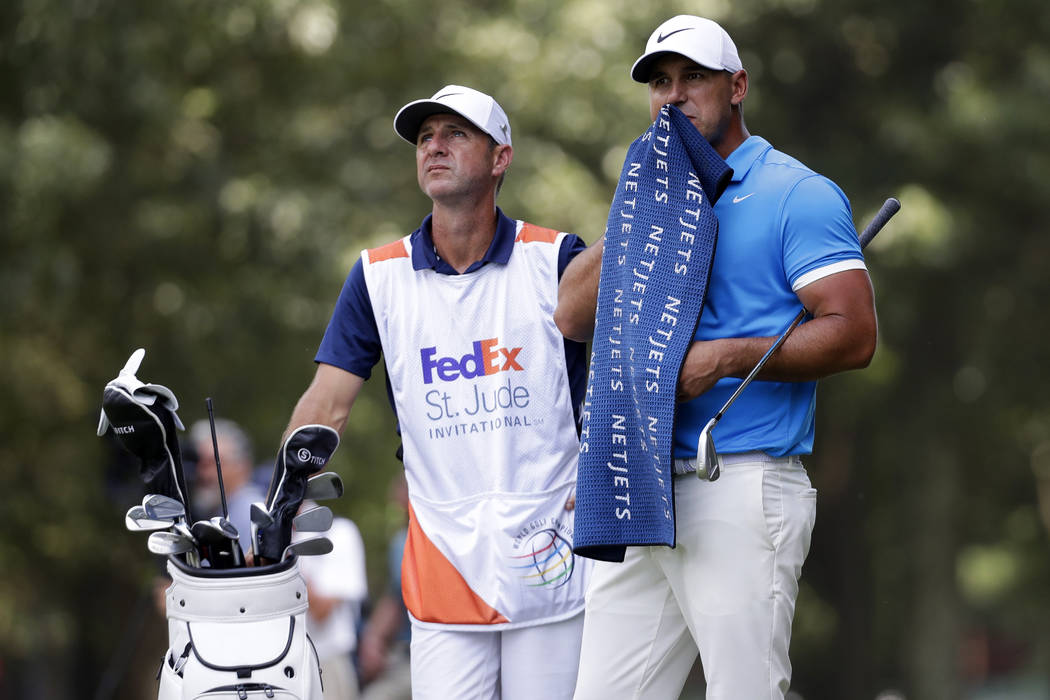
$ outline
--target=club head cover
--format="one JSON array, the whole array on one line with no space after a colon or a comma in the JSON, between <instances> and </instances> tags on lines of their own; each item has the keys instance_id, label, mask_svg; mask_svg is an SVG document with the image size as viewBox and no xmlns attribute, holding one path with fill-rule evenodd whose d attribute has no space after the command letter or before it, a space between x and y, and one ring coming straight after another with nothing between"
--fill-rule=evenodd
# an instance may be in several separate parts
<instances>
[{"instance_id":1,"label":"club head cover","mask_svg":"<svg viewBox=\"0 0 1050 700\"><path fill-rule=\"evenodd\" d=\"M148 493L161 494L178 500L189 510L188 493L185 482L177 431L185 428L176 413L179 404L172 391L165 386L143 383L135 375L145 353L142 348L135 350L117 377L106 385L103 394L102 408L97 434L102 437L111 428L124 448L140 460L140 475Z\"/></svg>"},{"instance_id":2,"label":"club head cover","mask_svg":"<svg viewBox=\"0 0 1050 700\"><path fill-rule=\"evenodd\" d=\"M257 533L257 555L272 561L279 561L285 548L291 541L292 522L305 496L306 483L309 476L323 470L340 443L338 433L327 425L311 424L299 427L288 436L277 456L266 503L274 522L270 525L260 526Z\"/></svg>"},{"instance_id":3,"label":"club head cover","mask_svg":"<svg viewBox=\"0 0 1050 700\"><path fill-rule=\"evenodd\" d=\"M146 352L142 347L133 352L116 378L107 383L107 387L119 387L123 389L142 405L151 406L158 402L163 406L174 413L179 407L177 399L172 391L165 386L149 383L144 383L136 377L136 373ZM103 408L97 429L97 435L101 437L106 433L110 423ZM184 426L176 413L174 420L179 430L185 430Z\"/></svg>"}]
</instances>

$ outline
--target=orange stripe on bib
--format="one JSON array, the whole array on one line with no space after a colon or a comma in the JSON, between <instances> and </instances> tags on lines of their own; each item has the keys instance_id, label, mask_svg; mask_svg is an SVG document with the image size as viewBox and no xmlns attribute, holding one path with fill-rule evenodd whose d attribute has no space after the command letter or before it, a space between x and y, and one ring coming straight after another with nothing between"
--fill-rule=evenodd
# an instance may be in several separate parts
<instances>
[{"instance_id":1,"label":"orange stripe on bib","mask_svg":"<svg viewBox=\"0 0 1050 700\"><path fill-rule=\"evenodd\" d=\"M408 253L403 238L391 243L372 249L368 250L368 257L370 262L374 263L386 260L408 257Z\"/></svg>"},{"instance_id":2,"label":"orange stripe on bib","mask_svg":"<svg viewBox=\"0 0 1050 700\"><path fill-rule=\"evenodd\" d=\"M558 232L554 230L534 225L524 221L522 227L515 241L525 243L536 242L553 243L558 236Z\"/></svg>"},{"instance_id":3,"label":"orange stripe on bib","mask_svg":"<svg viewBox=\"0 0 1050 700\"><path fill-rule=\"evenodd\" d=\"M421 529L410 504L408 533L402 563L402 593L406 607L417 620L445 624L496 624L508 622L507 618L483 601L469 586L462 576Z\"/></svg>"}]
</instances>

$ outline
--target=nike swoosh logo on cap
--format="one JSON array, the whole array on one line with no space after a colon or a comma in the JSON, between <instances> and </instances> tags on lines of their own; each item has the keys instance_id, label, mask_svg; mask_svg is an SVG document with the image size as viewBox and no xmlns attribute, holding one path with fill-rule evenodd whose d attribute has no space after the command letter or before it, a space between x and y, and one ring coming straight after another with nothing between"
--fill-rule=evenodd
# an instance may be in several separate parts
<instances>
[{"instance_id":1,"label":"nike swoosh logo on cap","mask_svg":"<svg viewBox=\"0 0 1050 700\"><path fill-rule=\"evenodd\" d=\"M453 92L451 93L445 93L432 98L434 100L438 100L446 97L464 94L465 93L457 92Z\"/></svg>"},{"instance_id":2,"label":"nike swoosh logo on cap","mask_svg":"<svg viewBox=\"0 0 1050 700\"><path fill-rule=\"evenodd\" d=\"M694 27L688 27L680 29L667 33L669 34L661 34L657 39L657 43L661 43L665 40L673 35L683 31L691 30Z\"/></svg>"}]
</instances>

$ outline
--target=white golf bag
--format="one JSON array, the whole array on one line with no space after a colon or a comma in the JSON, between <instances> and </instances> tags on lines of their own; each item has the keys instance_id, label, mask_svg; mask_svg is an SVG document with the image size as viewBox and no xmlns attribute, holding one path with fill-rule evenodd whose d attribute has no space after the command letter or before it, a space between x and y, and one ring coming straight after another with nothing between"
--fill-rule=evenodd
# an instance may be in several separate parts
<instances>
[{"instance_id":1,"label":"white golf bag","mask_svg":"<svg viewBox=\"0 0 1050 700\"><path fill-rule=\"evenodd\" d=\"M160 669L158 700L212 700L231 699L322 700L322 687L317 654L306 632L307 586L299 571L298 557L293 556L277 564L252 568L214 569L189 567L174 557L168 557L167 569L174 583L165 591L170 644Z\"/></svg>"}]
</instances>

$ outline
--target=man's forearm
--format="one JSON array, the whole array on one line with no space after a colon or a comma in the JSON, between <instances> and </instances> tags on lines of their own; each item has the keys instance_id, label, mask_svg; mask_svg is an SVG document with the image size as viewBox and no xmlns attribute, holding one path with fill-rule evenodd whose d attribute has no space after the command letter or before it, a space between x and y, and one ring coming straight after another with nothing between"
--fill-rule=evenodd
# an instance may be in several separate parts
<instances>
[{"instance_id":1,"label":"man's forearm","mask_svg":"<svg viewBox=\"0 0 1050 700\"><path fill-rule=\"evenodd\" d=\"M347 422L351 408L364 382L363 378L330 365L320 364L310 385L296 404L282 440L286 439L291 432L302 425L315 424L327 425L342 434Z\"/></svg>"},{"instance_id":2,"label":"man's forearm","mask_svg":"<svg viewBox=\"0 0 1050 700\"><path fill-rule=\"evenodd\" d=\"M564 270L559 286L558 303L554 316L558 328L566 338L582 342L589 341L593 335L604 240L604 235L595 243L575 257Z\"/></svg>"},{"instance_id":3,"label":"man's forearm","mask_svg":"<svg viewBox=\"0 0 1050 700\"><path fill-rule=\"evenodd\" d=\"M766 363L756 379L764 381L799 382L817 380L835 373L865 367L870 361L875 348L876 329L874 316L851 320L835 314L829 314L811 320L797 327ZM777 337L746 337L694 342L687 353L679 378L678 401L689 400L708 390L719 380L725 377L745 378L775 341Z\"/></svg>"}]
</instances>

